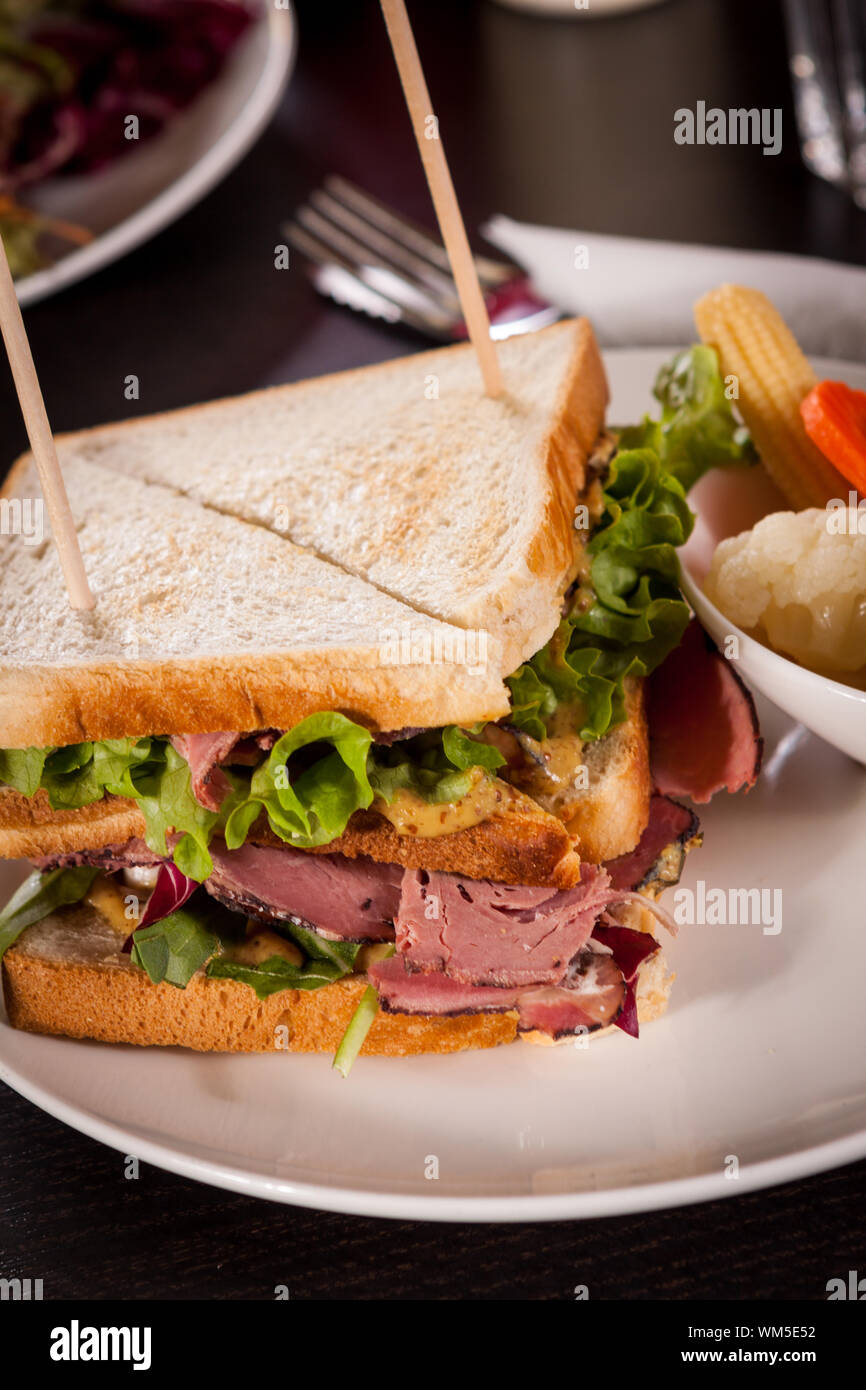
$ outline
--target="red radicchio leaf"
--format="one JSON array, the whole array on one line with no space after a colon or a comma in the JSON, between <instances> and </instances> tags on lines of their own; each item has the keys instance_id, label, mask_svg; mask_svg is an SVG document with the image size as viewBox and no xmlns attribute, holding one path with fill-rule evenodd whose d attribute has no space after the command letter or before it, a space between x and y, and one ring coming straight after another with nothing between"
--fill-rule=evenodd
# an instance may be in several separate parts
<instances>
[{"instance_id":1,"label":"red radicchio leaf","mask_svg":"<svg viewBox=\"0 0 866 1390\"><path fill-rule=\"evenodd\" d=\"M597 925L593 932L593 937L609 948L627 983L632 982L641 963L659 949L659 944L652 935L621 926L607 926Z\"/></svg>"},{"instance_id":2,"label":"red radicchio leaf","mask_svg":"<svg viewBox=\"0 0 866 1390\"><path fill-rule=\"evenodd\" d=\"M613 1023L635 1039L640 1035L634 981L640 964L659 949L659 944L650 934L619 926L606 926L596 925L592 937L610 949L616 964L621 971L626 983L626 990L621 1009Z\"/></svg>"},{"instance_id":3,"label":"red radicchio leaf","mask_svg":"<svg viewBox=\"0 0 866 1390\"><path fill-rule=\"evenodd\" d=\"M140 920L134 930L149 926L171 914L183 905L199 885L197 881L184 875L172 861L164 861L159 868L159 872L155 887L146 904ZM131 953L134 932L129 936L124 944L123 953Z\"/></svg>"},{"instance_id":4,"label":"red radicchio leaf","mask_svg":"<svg viewBox=\"0 0 866 1390\"><path fill-rule=\"evenodd\" d=\"M634 983L630 980L626 985L626 991L621 1009L614 1021L615 1025L634 1038L639 1038L639 1026Z\"/></svg>"}]
</instances>

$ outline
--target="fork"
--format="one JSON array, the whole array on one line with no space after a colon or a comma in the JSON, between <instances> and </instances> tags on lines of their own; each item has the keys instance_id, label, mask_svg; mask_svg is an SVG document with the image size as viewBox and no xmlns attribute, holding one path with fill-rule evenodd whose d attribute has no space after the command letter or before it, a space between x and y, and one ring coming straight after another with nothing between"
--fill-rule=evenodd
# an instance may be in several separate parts
<instances>
[{"instance_id":1,"label":"fork","mask_svg":"<svg viewBox=\"0 0 866 1390\"><path fill-rule=\"evenodd\" d=\"M433 235L339 175L330 175L295 212L294 219L282 227L287 240L308 261L308 275L316 289L336 302L390 323L401 322L437 341L457 341L468 336L445 248ZM475 264L490 316L492 338L501 339L542 328L562 317L559 311L537 295L524 271L514 263L476 255Z\"/></svg>"}]
</instances>

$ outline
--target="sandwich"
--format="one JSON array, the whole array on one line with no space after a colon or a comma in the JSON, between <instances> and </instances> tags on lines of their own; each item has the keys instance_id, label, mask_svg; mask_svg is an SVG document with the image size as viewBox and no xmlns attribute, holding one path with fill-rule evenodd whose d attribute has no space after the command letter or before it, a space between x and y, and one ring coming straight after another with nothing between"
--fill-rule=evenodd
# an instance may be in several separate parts
<instances>
[{"instance_id":1,"label":"sandwich","mask_svg":"<svg viewBox=\"0 0 866 1390\"><path fill-rule=\"evenodd\" d=\"M750 458L751 444L727 403L712 348L679 353L657 388L663 416L621 432L606 428L607 380L590 324L577 319L501 344L505 399L481 398L471 347L458 346L197 407L59 437L58 448L96 608L85 614L67 607L51 537L4 525L0 567L0 858L29 861L30 872L0 916L3 989L10 1024L38 1033L219 1051L331 1051L344 1073L356 1056L456 1051L522 1040L552 1044L616 1030L630 1034L665 1010L672 979L658 937L676 924L659 899L702 836L692 802L754 783L761 749L751 698L693 622L678 589L676 551L693 524L685 492L706 466ZM14 464L1 499L8 516L23 516L38 494L29 456Z\"/></svg>"}]
</instances>

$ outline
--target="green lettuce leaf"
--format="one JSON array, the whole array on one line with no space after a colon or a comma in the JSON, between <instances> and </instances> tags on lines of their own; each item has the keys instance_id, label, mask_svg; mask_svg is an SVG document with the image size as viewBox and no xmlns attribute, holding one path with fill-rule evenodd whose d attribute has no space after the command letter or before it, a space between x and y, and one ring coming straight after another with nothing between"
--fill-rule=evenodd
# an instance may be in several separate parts
<instances>
[{"instance_id":1,"label":"green lettuce leaf","mask_svg":"<svg viewBox=\"0 0 866 1390\"><path fill-rule=\"evenodd\" d=\"M275 929L284 935L291 937L301 948L309 959L321 962L328 962L338 968L341 974L348 973L352 969L360 947L357 943L329 940L315 932L298 924L285 921L275 925Z\"/></svg>"},{"instance_id":2,"label":"green lettuce leaf","mask_svg":"<svg viewBox=\"0 0 866 1390\"><path fill-rule=\"evenodd\" d=\"M624 681L630 676L647 676L681 640L690 612L679 591L676 548L686 541L694 523L680 481L665 471L651 448L619 452L613 460L604 494L604 514L586 550L590 559L590 584L583 586L551 641L509 680L514 706L511 721L539 740L546 736L546 722L560 703L573 704L581 738L596 740L625 719Z\"/></svg>"},{"instance_id":3,"label":"green lettuce leaf","mask_svg":"<svg viewBox=\"0 0 866 1390\"><path fill-rule=\"evenodd\" d=\"M373 746L368 763L370 782L376 794L390 804L400 791L406 790L431 803L456 802L468 793L476 781L478 768L491 773L505 761L498 750L473 738L470 734L480 732L480 723L468 731L452 726L426 732L390 745Z\"/></svg>"},{"instance_id":4,"label":"green lettuce leaf","mask_svg":"<svg viewBox=\"0 0 866 1390\"><path fill-rule=\"evenodd\" d=\"M367 775L367 758L372 739L371 733L338 713L329 712L309 716L277 740L267 760L255 769L248 784L237 778L235 792L224 807L226 843L231 850L240 846L258 815L264 810L275 833L287 842L303 848L327 844L341 834L354 811L369 806L374 794ZM296 771L290 765L290 759L300 757L300 768Z\"/></svg>"},{"instance_id":5,"label":"green lettuce leaf","mask_svg":"<svg viewBox=\"0 0 866 1390\"><path fill-rule=\"evenodd\" d=\"M165 738L133 738L82 743L59 748L7 750L0 752L0 779L30 797L41 786L46 792L53 810L76 809L102 799L106 793L136 799L145 819L147 844L156 853L167 854L166 834L170 829L183 836L173 851L176 864L185 873L201 882L213 868L206 845L219 817L200 806L193 795L188 765Z\"/></svg>"},{"instance_id":6,"label":"green lettuce leaf","mask_svg":"<svg viewBox=\"0 0 866 1390\"><path fill-rule=\"evenodd\" d=\"M0 750L0 782L12 787L25 796L32 797L40 787L46 758L52 749L25 748L19 749Z\"/></svg>"},{"instance_id":7,"label":"green lettuce leaf","mask_svg":"<svg viewBox=\"0 0 866 1390\"><path fill-rule=\"evenodd\" d=\"M552 685L542 675L545 657L554 646L554 641L568 640L569 630L560 626L556 638L532 660L540 663L537 671L532 662L523 664L508 680L512 701L511 723L524 730L537 740L542 741L547 735L547 720L556 710L559 700Z\"/></svg>"},{"instance_id":8,"label":"green lettuce leaf","mask_svg":"<svg viewBox=\"0 0 866 1390\"><path fill-rule=\"evenodd\" d=\"M356 943L329 940L298 924L285 921L273 925L272 929L296 942L304 952L306 959L303 965L297 966L276 954L258 965L252 966L221 956L211 960L206 973L213 978L234 979L249 985L261 1000L283 989L313 990L334 982L352 971L360 946Z\"/></svg>"},{"instance_id":9,"label":"green lettuce leaf","mask_svg":"<svg viewBox=\"0 0 866 1390\"><path fill-rule=\"evenodd\" d=\"M80 866L69 868L59 868L46 873L36 870L21 884L0 914L0 959L26 928L42 920L60 907L80 902L89 889L99 870L91 866Z\"/></svg>"},{"instance_id":10,"label":"green lettuce leaf","mask_svg":"<svg viewBox=\"0 0 866 1390\"><path fill-rule=\"evenodd\" d=\"M445 727L442 732L442 745L444 757L458 769L465 770L480 766L491 773L507 761L495 747L480 742L471 736L480 732L483 725L479 724L467 731L453 725Z\"/></svg>"},{"instance_id":11,"label":"green lettuce leaf","mask_svg":"<svg viewBox=\"0 0 866 1390\"><path fill-rule=\"evenodd\" d=\"M513 701L512 723L541 741L547 734L548 722L560 704L571 704L582 739L596 740L625 719L624 683L629 676L648 676L679 643L690 613L679 591L679 566L676 550L688 539L694 521L685 493L712 465L752 462L757 458L747 431L734 417L713 348L696 346L677 354L660 372L653 391L662 408L661 418L619 431L619 450L612 462L603 493L604 512L587 548L590 565L589 582L583 581L551 642L508 679Z\"/></svg>"},{"instance_id":12,"label":"green lettuce leaf","mask_svg":"<svg viewBox=\"0 0 866 1390\"><path fill-rule=\"evenodd\" d=\"M678 479L687 492L710 467L731 463L755 463L757 455L747 429L734 417L714 348L703 345L695 345L678 353L658 374L653 393L662 406L661 420L656 421L647 416L640 425L620 430L619 435L622 449L650 447L657 453L666 470Z\"/></svg>"},{"instance_id":13,"label":"green lettuce leaf","mask_svg":"<svg viewBox=\"0 0 866 1390\"><path fill-rule=\"evenodd\" d=\"M319 959L309 960L302 966L295 966L277 954L256 966L249 966L220 957L211 960L206 971L209 978L233 979L246 984L253 988L258 998L263 999L277 992L288 989L314 990L330 984L343 977L347 972L331 962Z\"/></svg>"},{"instance_id":14,"label":"green lettuce leaf","mask_svg":"<svg viewBox=\"0 0 866 1390\"><path fill-rule=\"evenodd\" d=\"M132 940L132 961L144 969L153 983L167 982L179 988L185 988L194 974L221 949L220 938L207 928L208 915L205 911L184 907L148 927L135 930Z\"/></svg>"},{"instance_id":15,"label":"green lettuce leaf","mask_svg":"<svg viewBox=\"0 0 866 1390\"><path fill-rule=\"evenodd\" d=\"M186 760L166 740L142 740L152 745L150 752L139 764L128 766L125 780L107 785L107 789L118 794L134 796L145 819L147 844L157 854L167 855L167 832L179 833L181 837L173 851L174 862L183 873L199 882L209 876L213 866L207 845L221 816L202 807L193 795L190 770Z\"/></svg>"}]
</instances>

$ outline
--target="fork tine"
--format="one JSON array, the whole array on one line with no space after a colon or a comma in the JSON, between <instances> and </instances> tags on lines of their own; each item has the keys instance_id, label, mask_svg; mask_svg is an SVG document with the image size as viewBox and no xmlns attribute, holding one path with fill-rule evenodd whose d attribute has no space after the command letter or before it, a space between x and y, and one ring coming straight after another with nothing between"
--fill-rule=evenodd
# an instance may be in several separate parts
<instances>
[{"instance_id":1,"label":"fork tine","mask_svg":"<svg viewBox=\"0 0 866 1390\"><path fill-rule=\"evenodd\" d=\"M310 235L309 240L317 244L317 253L312 258L323 264L328 259L336 261L376 293L398 305L402 309L407 320L423 321L424 329L435 336L448 335L453 325L453 315L431 294L388 267L371 262L366 250L310 206L304 205L296 211L297 224L288 224L287 234L295 229L295 244L308 256L312 252L299 244L297 230Z\"/></svg>"},{"instance_id":2,"label":"fork tine","mask_svg":"<svg viewBox=\"0 0 866 1390\"><path fill-rule=\"evenodd\" d=\"M335 198L346 205L392 239L405 246L450 276L450 263L444 246L421 226L397 213L385 204L339 175L328 175L324 181L324 187ZM476 255L474 260L482 285L489 289L496 288L521 273L520 268L514 264Z\"/></svg>"},{"instance_id":3,"label":"fork tine","mask_svg":"<svg viewBox=\"0 0 866 1390\"><path fill-rule=\"evenodd\" d=\"M310 264L308 269L309 277L317 289L340 304L393 324L402 321L421 333L446 341L450 341L450 333L426 317L398 304L367 284L341 256L297 224L289 221L282 229L290 244L303 255Z\"/></svg>"},{"instance_id":4,"label":"fork tine","mask_svg":"<svg viewBox=\"0 0 866 1390\"><path fill-rule=\"evenodd\" d=\"M385 266L397 269L412 281L422 286L448 307L450 314L460 317L461 309L453 278L430 264L427 260L403 245L388 234L375 227L324 190L316 190L310 195L309 203L362 245L373 251Z\"/></svg>"}]
</instances>

